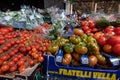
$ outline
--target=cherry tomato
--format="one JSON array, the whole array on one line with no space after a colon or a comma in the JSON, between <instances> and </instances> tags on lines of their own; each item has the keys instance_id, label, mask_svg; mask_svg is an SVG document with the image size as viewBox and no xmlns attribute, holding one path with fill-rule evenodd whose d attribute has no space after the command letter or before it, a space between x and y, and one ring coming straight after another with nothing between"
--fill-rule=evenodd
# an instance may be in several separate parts
<instances>
[{"instance_id":1,"label":"cherry tomato","mask_svg":"<svg viewBox=\"0 0 120 80\"><path fill-rule=\"evenodd\" d=\"M44 57L39 57L38 60L38 62L43 62L44 61Z\"/></svg>"},{"instance_id":2,"label":"cherry tomato","mask_svg":"<svg viewBox=\"0 0 120 80\"><path fill-rule=\"evenodd\" d=\"M35 60L30 60L29 62L30 66L33 66L35 64L34 61Z\"/></svg>"},{"instance_id":3,"label":"cherry tomato","mask_svg":"<svg viewBox=\"0 0 120 80\"><path fill-rule=\"evenodd\" d=\"M26 66L25 65L21 65L18 69L19 73L23 72L26 68Z\"/></svg>"},{"instance_id":4,"label":"cherry tomato","mask_svg":"<svg viewBox=\"0 0 120 80\"><path fill-rule=\"evenodd\" d=\"M7 55L6 57L5 55L0 58L4 61L8 60L7 59Z\"/></svg>"},{"instance_id":5,"label":"cherry tomato","mask_svg":"<svg viewBox=\"0 0 120 80\"><path fill-rule=\"evenodd\" d=\"M19 61L18 61L17 65L18 63L18 66L24 65L26 63L22 60L21 60Z\"/></svg>"},{"instance_id":6,"label":"cherry tomato","mask_svg":"<svg viewBox=\"0 0 120 80\"><path fill-rule=\"evenodd\" d=\"M18 58L16 56L15 59L14 57L12 61L17 62L18 60Z\"/></svg>"},{"instance_id":7,"label":"cherry tomato","mask_svg":"<svg viewBox=\"0 0 120 80\"><path fill-rule=\"evenodd\" d=\"M10 67L15 65L15 62L14 61L10 61L8 64Z\"/></svg>"},{"instance_id":8,"label":"cherry tomato","mask_svg":"<svg viewBox=\"0 0 120 80\"><path fill-rule=\"evenodd\" d=\"M2 65L4 61L0 59L0 67Z\"/></svg>"},{"instance_id":9,"label":"cherry tomato","mask_svg":"<svg viewBox=\"0 0 120 80\"><path fill-rule=\"evenodd\" d=\"M4 53L3 52L3 50L0 50L0 54Z\"/></svg>"},{"instance_id":10,"label":"cherry tomato","mask_svg":"<svg viewBox=\"0 0 120 80\"><path fill-rule=\"evenodd\" d=\"M17 67L15 65L10 67L10 72L13 72L17 70Z\"/></svg>"},{"instance_id":11,"label":"cherry tomato","mask_svg":"<svg viewBox=\"0 0 120 80\"><path fill-rule=\"evenodd\" d=\"M9 66L5 64L1 66L1 71L3 72L7 72L9 70Z\"/></svg>"}]
</instances>

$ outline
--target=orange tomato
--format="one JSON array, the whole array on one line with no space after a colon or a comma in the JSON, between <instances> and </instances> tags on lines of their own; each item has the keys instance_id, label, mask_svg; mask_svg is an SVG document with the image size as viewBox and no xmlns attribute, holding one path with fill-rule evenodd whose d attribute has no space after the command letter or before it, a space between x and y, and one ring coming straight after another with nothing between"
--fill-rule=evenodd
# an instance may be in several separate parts
<instances>
[{"instance_id":1,"label":"orange tomato","mask_svg":"<svg viewBox=\"0 0 120 80\"><path fill-rule=\"evenodd\" d=\"M84 34L82 30L80 29L74 29L74 34L80 36L82 36Z\"/></svg>"},{"instance_id":2,"label":"orange tomato","mask_svg":"<svg viewBox=\"0 0 120 80\"><path fill-rule=\"evenodd\" d=\"M97 64L97 60L98 61L96 56L92 55L90 57L89 55L90 65L91 66L93 66Z\"/></svg>"},{"instance_id":3,"label":"orange tomato","mask_svg":"<svg viewBox=\"0 0 120 80\"><path fill-rule=\"evenodd\" d=\"M107 53L111 53L112 51L112 46L108 44L105 44L103 47L103 51Z\"/></svg>"}]
</instances>

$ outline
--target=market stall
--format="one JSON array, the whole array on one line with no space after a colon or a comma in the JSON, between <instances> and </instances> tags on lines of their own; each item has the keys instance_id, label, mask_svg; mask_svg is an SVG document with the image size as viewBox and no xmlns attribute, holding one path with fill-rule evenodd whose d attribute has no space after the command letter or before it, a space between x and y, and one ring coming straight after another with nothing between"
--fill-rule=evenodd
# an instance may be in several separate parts
<instances>
[{"instance_id":1,"label":"market stall","mask_svg":"<svg viewBox=\"0 0 120 80\"><path fill-rule=\"evenodd\" d=\"M87 80L119 80L120 78L120 14L107 14L102 12L98 12L98 5L100 5L92 0L94 5L91 6L91 9L94 9L94 13L92 12L87 13L83 12L79 13L79 11L74 9L74 4L77 0L76 1L68 0L64 0L62 3L66 4L65 9L61 9L61 7L53 6L43 9L34 6L22 5L19 10L14 10L0 11L0 80L6 80L4 79L13 80L62 80L60 79L67 80L82 80L80 79ZM56 2L51 2L52 4ZM82 1L85 2L87 1Z\"/></svg>"}]
</instances>

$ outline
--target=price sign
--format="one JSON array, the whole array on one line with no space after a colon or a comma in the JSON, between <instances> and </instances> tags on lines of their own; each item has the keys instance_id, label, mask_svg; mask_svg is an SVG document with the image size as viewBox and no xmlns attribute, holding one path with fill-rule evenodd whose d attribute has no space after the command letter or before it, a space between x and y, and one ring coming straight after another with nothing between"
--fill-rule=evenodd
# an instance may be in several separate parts
<instances>
[{"instance_id":1,"label":"price sign","mask_svg":"<svg viewBox=\"0 0 120 80\"><path fill-rule=\"evenodd\" d=\"M25 28L26 26L26 21L16 21L14 22L13 23L13 27L16 28Z\"/></svg>"}]
</instances>

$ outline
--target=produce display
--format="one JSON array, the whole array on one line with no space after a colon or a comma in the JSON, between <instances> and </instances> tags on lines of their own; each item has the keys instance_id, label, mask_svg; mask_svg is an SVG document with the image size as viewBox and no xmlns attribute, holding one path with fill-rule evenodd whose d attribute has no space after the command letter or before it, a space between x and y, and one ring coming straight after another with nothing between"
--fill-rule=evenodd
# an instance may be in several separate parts
<instances>
[{"instance_id":1,"label":"produce display","mask_svg":"<svg viewBox=\"0 0 120 80\"><path fill-rule=\"evenodd\" d=\"M32 67L36 64L38 63L42 63L44 60L44 55L50 56L48 55L54 56L55 60L57 66L85 68L95 69L99 69L103 70L105 69L116 70L120 69L120 21L114 18L116 20L112 21L108 19L111 19L102 18L95 20L94 20L89 17L82 20L81 19L77 20L77 14L71 15L67 15L66 17L64 10L60 10L59 12L57 8L55 11L51 9L51 12L47 13L47 15L50 13L49 17L44 17L47 22L47 18L52 20L51 24L45 23L43 21L43 16L37 12L39 11L35 9L31 9L28 7L24 7L18 12L0 12L2 13L0 21L0 23L4 24L6 25L0 25L0 75L6 75L13 76L17 73L19 73L24 72L26 68ZM9 26L4 26L7 25Z\"/></svg>"},{"instance_id":2,"label":"produce display","mask_svg":"<svg viewBox=\"0 0 120 80\"><path fill-rule=\"evenodd\" d=\"M48 46L48 50L47 51L51 53L51 54L55 56L56 60L56 64L57 64L60 66L69 66L76 67L74 66L81 67L89 67L93 68L110 69L118 69L120 64L119 61L120 61L119 56L120 58L120 46L119 41L120 33L119 35L120 28L119 26L115 27L117 26L114 27L115 23L113 26L112 22L111 22L106 19L102 19L95 21L93 21L89 19L84 19L86 20L81 21L79 28L74 28L73 33L75 34L70 35L68 38L60 37L52 41L51 45ZM113 22L118 24L117 25L119 24L119 20L118 22L117 20ZM64 32L63 35L65 35Z\"/></svg>"},{"instance_id":3,"label":"produce display","mask_svg":"<svg viewBox=\"0 0 120 80\"><path fill-rule=\"evenodd\" d=\"M51 43L51 41L46 39L41 38L43 37L38 37L38 34L45 34L40 32L42 31L37 29L32 31L25 30L21 30L15 29L9 26L1 26L0 29L0 75L9 75L13 76L17 73L19 73L23 72L26 68L31 67L38 63L40 63L44 61L43 55L46 51L47 49L47 45ZM45 25L47 24L42 24Z\"/></svg>"}]
</instances>

